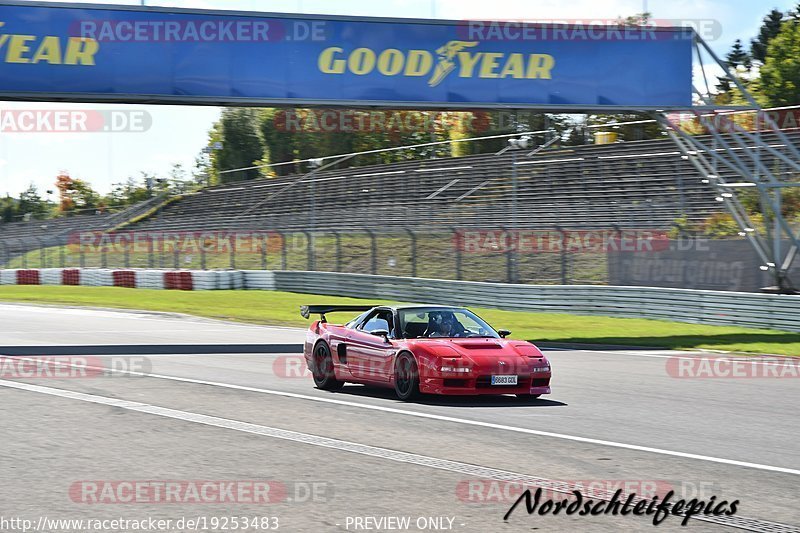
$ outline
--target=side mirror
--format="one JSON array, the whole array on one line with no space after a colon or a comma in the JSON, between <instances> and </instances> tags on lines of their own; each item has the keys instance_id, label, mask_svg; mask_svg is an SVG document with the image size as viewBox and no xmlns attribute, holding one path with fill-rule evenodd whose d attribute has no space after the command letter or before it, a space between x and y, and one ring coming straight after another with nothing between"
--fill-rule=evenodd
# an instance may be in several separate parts
<instances>
[{"instance_id":1,"label":"side mirror","mask_svg":"<svg viewBox=\"0 0 800 533\"><path fill-rule=\"evenodd\" d=\"M385 342L389 343L389 331L384 329L380 329L378 330L373 330L371 333L372 335L384 338Z\"/></svg>"},{"instance_id":2,"label":"side mirror","mask_svg":"<svg viewBox=\"0 0 800 533\"><path fill-rule=\"evenodd\" d=\"M502 329L504 330L498 330L498 334L504 339L511 335L511 331Z\"/></svg>"}]
</instances>

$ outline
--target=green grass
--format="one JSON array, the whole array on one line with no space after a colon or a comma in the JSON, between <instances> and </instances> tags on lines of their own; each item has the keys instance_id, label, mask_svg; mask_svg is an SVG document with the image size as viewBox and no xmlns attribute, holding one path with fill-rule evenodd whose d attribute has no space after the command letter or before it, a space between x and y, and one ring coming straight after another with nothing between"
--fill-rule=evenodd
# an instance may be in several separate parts
<instances>
[{"instance_id":1,"label":"green grass","mask_svg":"<svg viewBox=\"0 0 800 533\"><path fill-rule=\"evenodd\" d=\"M709 326L654 320L505 311L478 308L473 310L495 327L512 330L514 338L542 342L627 345L661 347L677 349L713 349L739 352L800 355L800 333L721 326ZM304 327L309 323L299 316L299 305L314 303L364 304L365 300L268 291L209 291L187 292L97 287L27 286L0 286L0 301L10 301L133 309L183 313L206 317L241 321L262 324ZM348 317L331 315L331 321L344 321Z\"/></svg>"}]
</instances>

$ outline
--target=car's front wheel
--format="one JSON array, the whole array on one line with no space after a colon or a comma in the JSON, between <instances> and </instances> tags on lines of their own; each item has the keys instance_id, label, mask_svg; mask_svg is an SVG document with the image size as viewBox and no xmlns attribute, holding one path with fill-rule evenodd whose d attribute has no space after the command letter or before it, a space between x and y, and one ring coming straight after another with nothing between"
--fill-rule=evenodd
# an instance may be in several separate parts
<instances>
[{"instance_id":1,"label":"car's front wheel","mask_svg":"<svg viewBox=\"0 0 800 533\"><path fill-rule=\"evenodd\" d=\"M419 397L419 373L417 364L415 358L410 353L402 353L397 358L395 364L395 391L398 398L404 401L410 401Z\"/></svg>"},{"instance_id":2,"label":"car's front wheel","mask_svg":"<svg viewBox=\"0 0 800 533\"><path fill-rule=\"evenodd\" d=\"M325 342L320 342L315 346L312 361L312 373L315 384L319 389L331 391L341 389L345 383L336 379L330 348Z\"/></svg>"}]
</instances>

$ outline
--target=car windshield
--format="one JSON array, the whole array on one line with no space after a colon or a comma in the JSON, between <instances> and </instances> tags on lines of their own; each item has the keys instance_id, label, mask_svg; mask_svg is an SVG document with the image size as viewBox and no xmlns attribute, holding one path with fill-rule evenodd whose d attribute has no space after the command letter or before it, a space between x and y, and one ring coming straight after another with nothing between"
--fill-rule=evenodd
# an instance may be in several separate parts
<instances>
[{"instance_id":1,"label":"car windshield","mask_svg":"<svg viewBox=\"0 0 800 533\"><path fill-rule=\"evenodd\" d=\"M473 313L465 309L455 308L412 308L399 310L401 331L404 338L500 338L493 328Z\"/></svg>"}]
</instances>

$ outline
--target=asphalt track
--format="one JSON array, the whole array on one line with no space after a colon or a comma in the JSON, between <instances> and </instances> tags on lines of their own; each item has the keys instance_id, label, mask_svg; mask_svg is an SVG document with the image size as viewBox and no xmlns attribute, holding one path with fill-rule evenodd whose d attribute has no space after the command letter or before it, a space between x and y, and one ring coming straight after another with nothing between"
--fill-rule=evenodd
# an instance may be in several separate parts
<instances>
[{"instance_id":1,"label":"asphalt track","mask_svg":"<svg viewBox=\"0 0 800 533\"><path fill-rule=\"evenodd\" d=\"M303 330L252 326L171 315L4 304L0 306L0 353L22 358L55 354L86 355L93 366L116 369L98 377L0 378L0 477L0 531L23 531L1 519L26 518L41 531L99 531L104 529L45 526L50 519L173 519L206 517L206 527L170 530L234 531L230 517L276 517L281 531L461 531L465 532L568 531L733 531L732 527L766 531L800 531L798 379L677 379L666 371L670 356L698 357L661 351L547 351L554 367L553 395L530 404L506 397L470 399L430 398L414 405L397 402L390 392L351 385L337 393L319 392L301 371L293 347L304 340ZM645 493L648 486L668 487L687 499L739 500L737 518L720 522L692 519L682 528L679 517L669 517L655 529L650 516L530 516L520 507L506 522L502 518L518 495L516 482L536 483L557 481L570 488L592 485ZM91 502L74 497L76 485L148 481L271 482L274 501L251 503L245 498L226 504L182 500L177 503L154 502L143 497L133 503ZM409 518L411 526L397 529L387 517Z\"/></svg>"}]
</instances>

